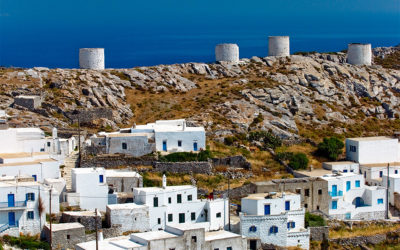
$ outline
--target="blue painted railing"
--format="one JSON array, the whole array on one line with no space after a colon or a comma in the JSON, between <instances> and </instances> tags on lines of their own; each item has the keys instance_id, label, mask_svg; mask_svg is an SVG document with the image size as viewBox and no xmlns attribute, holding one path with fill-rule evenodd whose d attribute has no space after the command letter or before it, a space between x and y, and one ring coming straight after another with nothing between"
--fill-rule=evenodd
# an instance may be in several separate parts
<instances>
[{"instance_id":1,"label":"blue painted railing","mask_svg":"<svg viewBox=\"0 0 400 250\"><path fill-rule=\"evenodd\" d=\"M15 225L11 225L11 226L8 224L7 224L0 226L0 233L4 232L5 231L10 228L19 227L19 222L17 221L16 220Z\"/></svg>"},{"instance_id":2,"label":"blue painted railing","mask_svg":"<svg viewBox=\"0 0 400 250\"><path fill-rule=\"evenodd\" d=\"M8 206L11 205L7 202L0 202L0 208L15 207L26 207L26 201L15 201L14 204L14 206Z\"/></svg>"},{"instance_id":3,"label":"blue painted railing","mask_svg":"<svg viewBox=\"0 0 400 250\"><path fill-rule=\"evenodd\" d=\"M343 191L340 190L340 191L333 193L335 192L329 191L329 195L332 197L344 196L343 195Z\"/></svg>"}]
</instances>

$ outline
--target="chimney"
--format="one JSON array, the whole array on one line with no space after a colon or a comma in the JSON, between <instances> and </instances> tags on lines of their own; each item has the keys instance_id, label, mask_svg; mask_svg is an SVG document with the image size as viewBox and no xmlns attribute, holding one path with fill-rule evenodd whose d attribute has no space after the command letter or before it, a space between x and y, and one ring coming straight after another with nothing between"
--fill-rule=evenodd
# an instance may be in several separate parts
<instances>
[{"instance_id":1,"label":"chimney","mask_svg":"<svg viewBox=\"0 0 400 250\"><path fill-rule=\"evenodd\" d=\"M103 233L102 229L99 229L98 234L98 241L103 241L104 237L103 238Z\"/></svg>"},{"instance_id":2,"label":"chimney","mask_svg":"<svg viewBox=\"0 0 400 250\"><path fill-rule=\"evenodd\" d=\"M185 131L186 127L186 121L184 119L183 123L183 127L182 125L183 128L183 131Z\"/></svg>"},{"instance_id":3,"label":"chimney","mask_svg":"<svg viewBox=\"0 0 400 250\"><path fill-rule=\"evenodd\" d=\"M58 138L57 129L58 128L53 127L52 132L52 136L53 140L57 138Z\"/></svg>"},{"instance_id":4,"label":"chimney","mask_svg":"<svg viewBox=\"0 0 400 250\"><path fill-rule=\"evenodd\" d=\"M163 189L165 189L167 185L167 180L165 174L164 174L162 178L162 185Z\"/></svg>"}]
</instances>

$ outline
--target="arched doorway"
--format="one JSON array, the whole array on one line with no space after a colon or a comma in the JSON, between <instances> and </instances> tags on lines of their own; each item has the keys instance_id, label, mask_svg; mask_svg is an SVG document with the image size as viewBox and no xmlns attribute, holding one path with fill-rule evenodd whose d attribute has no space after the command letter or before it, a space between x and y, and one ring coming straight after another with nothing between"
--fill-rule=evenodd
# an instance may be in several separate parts
<instances>
[{"instance_id":1,"label":"arched doorway","mask_svg":"<svg viewBox=\"0 0 400 250\"><path fill-rule=\"evenodd\" d=\"M360 207L364 206L364 201L361 197L357 197L353 200L352 204L355 205L356 209L358 207Z\"/></svg>"}]
</instances>

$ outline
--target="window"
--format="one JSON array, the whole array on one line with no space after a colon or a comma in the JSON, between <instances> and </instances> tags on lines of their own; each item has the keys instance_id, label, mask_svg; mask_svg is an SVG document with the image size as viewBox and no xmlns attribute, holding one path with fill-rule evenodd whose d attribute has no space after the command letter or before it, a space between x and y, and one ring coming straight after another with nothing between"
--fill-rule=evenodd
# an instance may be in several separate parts
<instances>
[{"instance_id":1,"label":"window","mask_svg":"<svg viewBox=\"0 0 400 250\"><path fill-rule=\"evenodd\" d=\"M196 214L197 213L193 212L191 214L191 219L192 221L196 220Z\"/></svg>"},{"instance_id":2,"label":"window","mask_svg":"<svg viewBox=\"0 0 400 250\"><path fill-rule=\"evenodd\" d=\"M317 210L321 209L319 208L321 207L317 206Z\"/></svg>"},{"instance_id":3,"label":"window","mask_svg":"<svg viewBox=\"0 0 400 250\"><path fill-rule=\"evenodd\" d=\"M310 195L310 190L309 189L305 189L305 196L309 197Z\"/></svg>"},{"instance_id":4,"label":"window","mask_svg":"<svg viewBox=\"0 0 400 250\"><path fill-rule=\"evenodd\" d=\"M351 188L351 181L346 181L346 191L349 191Z\"/></svg>"},{"instance_id":5,"label":"window","mask_svg":"<svg viewBox=\"0 0 400 250\"><path fill-rule=\"evenodd\" d=\"M172 202L172 198L170 197L168 197L168 203L171 204Z\"/></svg>"},{"instance_id":6,"label":"window","mask_svg":"<svg viewBox=\"0 0 400 250\"><path fill-rule=\"evenodd\" d=\"M122 149L126 150L127 148L127 143L122 143Z\"/></svg>"},{"instance_id":7,"label":"window","mask_svg":"<svg viewBox=\"0 0 400 250\"><path fill-rule=\"evenodd\" d=\"M278 233L278 227L274 226L271 226L269 230L270 235L271 234L275 234Z\"/></svg>"},{"instance_id":8,"label":"window","mask_svg":"<svg viewBox=\"0 0 400 250\"><path fill-rule=\"evenodd\" d=\"M197 236L192 236L191 238L192 242L196 243L197 241Z\"/></svg>"},{"instance_id":9,"label":"window","mask_svg":"<svg viewBox=\"0 0 400 250\"><path fill-rule=\"evenodd\" d=\"M177 196L177 203L182 203L182 196L183 195L179 194Z\"/></svg>"},{"instance_id":10,"label":"window","mask_svg":"<svg viewBox=\"0 0 400 250\"><path fill-rule=\"evenodd\" d=\"M308 208L308 204L306 202L304 205L304 208Z\"/></svg>"},{"instance_id":11,"label":"window","mask_svg":"<svg viewBox=\"0 0 400 250\"><path fill-rule=\"evenodd\" d=\"M104 181L104 176L103 175L99 175L99 183L103 183Z\"/></svg>"},{"instance_id":12,"label":"window","mask_svg":"<svg viewBox=\"0 0 400 250\"><path fill-rule=\"evenodd\" d=\"M232 250L232 247L227 247L227 250Z\"/></svg>"},{"instance_id":13,"label":"window","mask_svg":"<svg viewBox=\"0 0 400 250\"><path fill-rule=\"evenodd\" d=\"M295 228L295 222L288 222L287 224L287 228L290 229Z\"/></svg>"},{"instance_id":14,"label":"window","mask_svg":"<svg viewBox=\"0 0 400 250\"><path fill-rule=\"evenodd\" d=\"M318 191L318 195L322 195L322 189L319 189Z\"/></svg>"},{"instance_id":15,"label":"window","mask_svg":"<svg viewBox=\"0 0 400 250\"><path fill-rule=\"evenodd\" d=\"M332 201L332 209L337 209L337 201Z\"/></svg>"},{"instance_id":16,"label":"window","mask_svg":"<svg viewBox=\"0 0 400 250\"><path fill-rule=\"evenodd\" d=\"M158 207L158 197L154 197L153 200L153 205L154 207Z\"/></svg>"},{"instance_id":17,"label":"window","mask_svg":"<svg viewBox=\"0 0 400 250\"><path fill-rule=\"evenodd\" d=\"M179 223L185 223L185 213L179 213Z\"/></svg>"},{"instance_id":18,"label":"window","mask_svg":"<svg viewBox=\"0 0 400 250\"><path fill-rule=\"evenodd\" d=\"M167 151L167 141L163 141L163 147L162 145L163 151Z\"/></svg>"},{"instance_id":19,"label":"window","mask_svg":"<svg viewBox=\"0 0 400 250\"><path fill-rule=\"evenodd\" d=\"M356 146L350 145L350 152L357 152L357 150Z\"/></svg>"},{"instance_id":20,"label":"window","mask_svg":"<svg viewBox=\"0 0 400 250\"><path fill-rule=\"evenodd\" d=\"M71 239L70 238L70 235L68 233L67 235L67 240Z\"/></svg>"},{"instance_id":21,"label":"window","mask_svg":"<svg viewBox=\"0 0 400 250\"><path fill-rule=\"evenodd\" d=\"M32 176L34 179L34 181L37 181L37 175L32 175Z\"/></svg>"},{"instance_id":22,"label":"window","mask_svg":"<svg viewBox=\"0 0 400 250\"><path fill-rule=\"evenodd\" d=\"M265 206L264 204L264 215L269 215L270 213L270 204L266 204Z\"/></svg>"},{"instance_id":23,"label":"window","mask_svg":"<svg viewBox=\"0 0 400 250\"><path fill-rule=\"evenodd\" d=\"M47 146L50 147L51 146L51 142L47 142Z\"/></svg>"},{"instance_id":24,"label":"window","mask_svg":"<svg viewBox=\"0 0 400 250\"><path fill-rule=\"evenodd\" d=\"M158 218L157 220L157 224L161 224L161 218Z\"/></svg>"},{"instance_id":25,"label":"window","mask_svg":"<svg viewBox=\"0 0 400 250\"><path fill-rule=\"evenodd\" d=\"M34 219L34 212L32 211L28 211L27 214L27 219Z\"/></svg>"},{"instance_id":26,"label":"window","mask_svg":"<svg viewBox=\"0 0 400 250\"><path fill-rule=\"evenodd\" d=\"M343 172L346 173L349 171L346 169L344 169Z\"/></svg>"},{"instance_id":27,"label":"window","mask_svg":"<svg viewBox=\"0 0 400 250\"><path fill-rule=\"evenodd\" d=\"M364 178L366 178L366 171L364 171Z\"/></svg>"},{"instance_id":28,"label":"window","mask_svg":"<svg viewBox=\"0 0 400 250\"><path fill-rule=\"evenodd\" d=\"M253 225L253 227L252 225L249 229L250 232L256 232L257 231L257 227Z\"/></svg>"},{"instance_id":29,"label":"window","mask_svg":"<svg viewBox=\"0 0 400 250\"><path fill-rule=\"evenodd\" d=\"M398 174L398 170L395 170L395 174Z\"/></svg>"},{"instance_id":30,"label":"window","mask_svg":"<svg viewBox=\"0 0 400 250\"><path fill-rule=\"evenodd\" d=\"M188 195L187 198L188 201L192 201L192 195Z\"/></svg>"},{"instance_id":31,"label":"window","mask_svg":"<svg viewBox=\"0 0 400 250\"><path fill-rule=\"evenodd\" d=\"M360 187L360 180L356 180L355 183L355 187Z\"/></svg>"},{"instance_id":32,"label":"window","mask_svg":"<svg viewBox=\"0 0 400 250\"><path fill-rule=\"evenodd\" d=\"M46 149L42 148L41 147L40 152L44 152L45 150Z\"/></svg>"},{"instance_id":33,"label":"window","mask_svg":"<svg viewBox=\"0 0 400 250\"><path fill-rule=\"evenodd\" d=\"M29 201L35 201L35 194L33 193L27 193L26 196L26 200Z\"/></svg>"},{"instance_id":34,"label":"window","mask_svg":"<svg viewBox=\"0 0 400 250\"><path fill-rule=\"evenodd\" d=\"M381 198L382 199L378 199L377 202L379 204L383 204L383 199Z\"/></svg>"},{"instance_id":35,"label":"window","mask_svg":"<svg viewBox=\"0 0 400 250\"><path fill-rule=\"evenodd\" d=\"M168 214L168 222L172 222L173 220L173 214Z\"/></svg>"},{"instance_id":36,"label":"window","mask_svg":"<svg viewBox=\"0 0 400 250\"><path fill-rule=\"evenodd\" d=\"M221 212L217 212L219 213L216 213L216 217L219 218L221 217Z\"/></svg>"},{"instance_id":37,"label":"window","mask_svg":"<svg viewBox=\"0 0 400 250\"><path fill-rule=\"evenodd\" d=\"M352 170L351 168L350 172L354 172L353 168Z\"/></svg>"},{"instance_id":38,"label":"window","mask_svg":"<svg viewBox=\"0 0 400 250\"><path fill-rule=\"evenodd\" d=\"M379 177L382 177L383 175L383 171L379 171Z\"/></svg>"},{"instance_id":39,"label":"window","mask_svg":"<svg viewBox=\"0 0 400 250\"><path fill-rule=\"evenodd\" d=\"M296 191L297 194L301 194L301 189L299 188L297 188Z\"/></svg>"},{"instance_id":40,"label":"window","mask_svg":"<svg viewBox=\"0 0 400 250\"><path fill-rule=\"evenodd\" d=\"M182 147L182 141L180 140L178 140L178 147Z\"/></svg>"},{"instance_id":41,"label":"window","mask_svg":"<svg viewBox=\"0 0 400 250\"><path fill-rule=\"evenodd\" d=\"M285 209L286 211L290 210L290 201L285 201Z\"/></svg>"}]
</instances>

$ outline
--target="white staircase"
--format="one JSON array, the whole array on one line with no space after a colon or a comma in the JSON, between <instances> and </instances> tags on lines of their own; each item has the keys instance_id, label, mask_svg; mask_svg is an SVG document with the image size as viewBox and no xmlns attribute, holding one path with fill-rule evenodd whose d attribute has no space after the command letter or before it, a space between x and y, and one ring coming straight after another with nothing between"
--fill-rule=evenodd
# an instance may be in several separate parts
<instances>
[{"instance_id":1,"label":"white staircase","mask_svg":"<svg viewBox=\"0 0 400 250\"><path fill-rule=\"evenodd\" d=\"M73 151L73 152L70 156L65 158L64 163L65 167L63 169L63 178L65 179L66 183L66 188L67 190L71 190L71 182L72 184L71 175L71 169L77 167L79 155L78 151Z\"/></svg>"}]
</instances>

